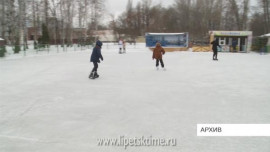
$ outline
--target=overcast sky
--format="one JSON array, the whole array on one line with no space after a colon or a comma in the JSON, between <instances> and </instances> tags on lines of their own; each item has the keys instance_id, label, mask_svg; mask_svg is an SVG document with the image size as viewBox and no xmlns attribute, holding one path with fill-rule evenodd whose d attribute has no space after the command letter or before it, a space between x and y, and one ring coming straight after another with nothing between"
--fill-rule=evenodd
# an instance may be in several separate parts
<instances>
[{"instance_id":1,"label":"overcast sky","mask_svg":"<svg viewBox=\"0 0 270 152\"><path fill-rule=\"evenodd\" d=\"M117 16L123 12L125 11L127 4L128 0L105 0L106 2L106 8L108 11L108 12L113 14ZM165 6L167 6L173 4L175 0L152 0L153 5L161 3L162 4ZM135 7L137 3L141 1L142 0L133 0L133 7Z\"/></svg>"},{"instance_id":2,"label":"overcast sky","mask_svg":"<svg viewBox=\"0 0 270 152\"><path fill-rule=\"evenodd\" d=\"M118 15L125 11L127 4L128 0L105 0L106 2L106 8L108 12L114 14L115 16L119 16ZM152 3L154 4L158 4L160 3L164 5L162 6L168 6L174 3L175 0L152 0ZM133 7L135 7L137 3L138 2L142 0L133 0ZM251 0L251 5L255 5L257 0Z\"/></svg>"}]
</instances>

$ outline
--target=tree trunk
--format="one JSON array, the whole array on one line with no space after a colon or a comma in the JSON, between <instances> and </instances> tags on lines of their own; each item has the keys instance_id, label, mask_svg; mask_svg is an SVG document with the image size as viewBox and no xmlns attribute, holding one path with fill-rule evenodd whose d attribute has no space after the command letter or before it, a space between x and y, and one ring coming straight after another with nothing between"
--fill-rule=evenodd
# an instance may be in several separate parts
<instances>
[{"instance_id":1,"label":"tree trunk","mask_svg":"<svg viewBox=\"0 0 270 152\"><path fill-rule=\"evenodd\" d=\"M5 39L6 25L6 14L5 10L6 6L6 0L2 0L2 12L1 27L2 30L1 37Z\"/></svg>"},{"instance_id":2,"label":"tree trunk","mask_svg":"<svg viewBox=\"0 0 270 152\"><path fill-rule=\"evenodd\" d=\"M242 30L241 22L239 14L239 9L237 4L235 0L230 0L232 7L232 11L235 17L237 26L237 30Z\"/></svg>"},{"instance_id":3,"label":"tree trunk","mask_svg":"<svg viewBox=\"0 0 270 152\"><path fill-rule=\"evenodd\" d=\"M248 15L249 9L249 0L244 0L243 4L244 6L243 10L242 23L243 24L242 27L243 30L246 30L247 28Z\"/></svg>"},{"instance_id":4,"label":"tree trunk","mask_svg":"<svg viewBox=\"0 0 270 152\"><path fill-rule=\"evenodd\" d=\"M48 0L44 0L44 21L47 27L48 27L48 13L49 5Z\"/></svg>"}]
</instances>

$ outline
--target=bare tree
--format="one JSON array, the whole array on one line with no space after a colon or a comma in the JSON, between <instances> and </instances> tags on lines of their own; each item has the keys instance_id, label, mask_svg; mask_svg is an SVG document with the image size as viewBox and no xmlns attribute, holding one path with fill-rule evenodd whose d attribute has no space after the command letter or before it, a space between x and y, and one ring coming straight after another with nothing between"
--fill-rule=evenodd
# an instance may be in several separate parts
<instances>
[{"instance_id":1,"label":"bare tree","mask_svg":"<svg viewBox=\"0 0 270 152\"><path fill-rule=\"evenodd\" d=\"M15 13L15 0L11 0L7 1L7 11L6 9L7 13L6 18L8 34L8 39L9 43L14 44L15 44L17 30L16 29L17 17Z\"/></svg>"},{"instance_id":2,"label":"bare tree","mask_svg":"<svg viewBox=\"0 0 270 152\"><path fill-rule=\"evenodd\" d=\"M264 15L258 12L255 12L252 16L250 23L250 30L253 31L253 35L255 36L259 36L265 34L265 26Z\"/></svg>"},{"instance_id":3,"label":"bare tree","mask_svg":"<svg viewBox=\"0 0 270 152\"><path fill-rule=\"evenodd\" d=\"M102 18L102 14L104 11L104 0L91 0L91 5L90 3L91 7L91 29L98 30L98 26L100 22L101 16Z\"/></svg>"},{"instance_id":4,"label":"bare tree","mask_svg":"<svg viewBox=\"0 0 270 152\"><path fill-rule=\"evenodd\" d=\"M48 0L43 0L44 2L44 21L46 25L47 27L48 25L48 14L49 8L49 4Z\"/></svg>"},{"instance_id":5,"label":"bare tree","mask_svg":"<svg viewBox=\"0 0 270 152\"><path fill-rule=\"evenodd\" d=\"M264 19L265 25L264 23L265 27L265 32L268 32L266 33L270 32L270 26L269 28L270 24L270 0L260 0L259 2L262 8L263 8L263 13Z\"/></svg>"},{"instance_id":6,"label":"bare tree","mask_svg":"<svg viewBox=\"0 0 270 152\"><path fill-rule=\"evenodd\" d=\"M68 45L69 45L73 43L72 41L73 39L72 40L73 32L73 23L74 11L74 7L73 2L75 1L67 0L66 3L66 11L67 15L66 13L67 21L66 34L67 34L66 36Z\"/></svg>"},{"instance_id":7,"label":"bare tree","mask_svg":"<svg viewBox=\"0 0 270 152\"><path fill-rule=\"evenodd\" d=\"M32 19L34 30L34 37L33 38L36 43L37 39L37 29L36 14L36 10L37 12L36 8L36 4L35 0L32 0Z\"/></svg>"},{"instance_id":8,"label":"bare tree","mask_svg":"<svg viewBox=\"0 0 270 152\"><path fill-rule=\"evenodd\" d=\"M242 30L246 30L247 28L248 18L249 8L250 0L243 0L243 7L242 22Z\"/></svg>"},{"instance_id":9,"label":"bare tree","mask_svg":"<svg viewBox=\"0 0 270 152\"><path fill-rule=\"evenodd\" d=\"M141 3L139 2L136 7L136 27L138 37L139 35L143 35L142 26L142 10Z\"/></svg>"},{"instance_id":10,"label":"bare tree","mask_svg":"<svg viewBox=\"0 0 270 152\"><path fill-rule=\"evenodd\" d=\"M6 0L2 0L1 6L2 4L1 9L1 35L4 39L5 38L6 26Z\"/></svg>"},{"instance_id":11,"label":"bare tree","mask_svg":"<svg viewBox=\"0 0 270 152\"><path fill-rule=\"evenodd\" d=\"M57 19L57 10L60 4L60 2L56 0L50 0L51 7L50 5L49 9L51 13L52 19L51 23L52 21L53 23L53 27L50 28L54 31L49 33L51 33L50 36L51 38L52 36L54 40L54 44L58 44L58 42L56 42L60 39L59 36L59 26L58 22L59 23Z\"/></svg>"},{"instance_id":12,"label":"bare tree","mask_svg":"<svg viewBox=\"0 0 270 152\"><path fill-rule=\"evenodd\" d=\"M150 9L152 4L152 0L142 0L142 23L144 27L144 29L143 33L151 31L149 30L150 26L150 17L151 19L150 13Z\"/></svg>"}]
</instances>

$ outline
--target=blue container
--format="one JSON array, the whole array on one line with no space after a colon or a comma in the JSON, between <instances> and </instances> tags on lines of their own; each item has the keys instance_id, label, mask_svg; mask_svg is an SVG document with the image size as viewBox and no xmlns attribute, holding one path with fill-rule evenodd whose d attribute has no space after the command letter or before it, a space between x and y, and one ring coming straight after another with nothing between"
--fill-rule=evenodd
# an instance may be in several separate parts
<instances>
[{"instance_id":1,"label":"blue container","mask_svg":"<svg viewBox=\"0 0 270 152\"><path fill-rule=\"evenodd\" d=\"M167 48L173 47L171 48L178 47L188 47L188 33L146 33L146 46L149 47L155 47L157 42L162 43L160 44L164 47L169 47Z\"/></svg>"}]
</instances>

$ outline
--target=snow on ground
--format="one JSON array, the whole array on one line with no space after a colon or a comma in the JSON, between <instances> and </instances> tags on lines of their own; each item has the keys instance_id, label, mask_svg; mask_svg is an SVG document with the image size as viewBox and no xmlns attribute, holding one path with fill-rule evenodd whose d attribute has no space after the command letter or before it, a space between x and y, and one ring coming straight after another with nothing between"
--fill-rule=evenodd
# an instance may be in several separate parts
<instances>
[{"instance_id":1,"label":"snow on ground","mask_svg":"<svg viewBox=\"0 0 270 152\"><path fill-rule=\"evenodd\" d=\"M213 53L204 53L182 52L166 53L164 60L167 71L156 71L151 52L141 44L136 46L128 46L127 54L118 54L117 46L105 45L103 49L104 61L99 66L100 78L95 80L87 79L93 66L89 61L91 50L77 51L39 55L35 55L17 58L8 57L0 60L0 152L99 152L103 151L110 152L130 151L135 152L226 152L270 152L270 138L264 137L196 137L196 127L198 123L266 124L270 122L270 55L261 55L253 53L242 54L238 53L220 53L218 62L211 60ZM160 138L177 138L177 147L130 147L126 150L122 147L103 147L97 146L97 138L117 138L123 135L132 138L142 136Z\"/></svg>"}]
</instances>

